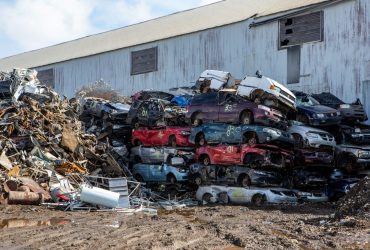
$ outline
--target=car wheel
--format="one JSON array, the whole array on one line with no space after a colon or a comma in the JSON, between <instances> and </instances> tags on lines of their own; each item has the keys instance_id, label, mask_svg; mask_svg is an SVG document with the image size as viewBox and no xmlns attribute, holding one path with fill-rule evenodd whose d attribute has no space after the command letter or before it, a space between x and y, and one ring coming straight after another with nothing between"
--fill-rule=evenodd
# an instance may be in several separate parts
<instances>
[{"instance_id":1,"label":"car wheel","mask_svg":"<svg viewBox=\"0 0 370 250\"><path fill-rule=\"evenodd\" d=\"M300 114L298 115L297 116L297 121L301 122L305 124L309 124L309 119L306 115L302 115Z\"/></svg>"},{"instance_id":2,"label":"car wheel","mask_svg":"<svg viewBox=\"0 0 370 250\"><path fill-rule=\"evenodd\" d=\"M223 204L227 204L229 200L228 197L227 192L222 192L218 194L218 197L219 203Z\"/></svg>"},{"instance_id":3,"label":"car wheel","mask_svg":"<svg viewBox=\"0 0 370 250\"><path fill-rule=\"evenodd\" d=\"M203 193L202 200L203 201L207 203L211 203L211 200L213 196L211 196L213 195L209 193L205 193L204 195Z\"/></svg>"},{"instance_id":4,"label":"car wheel","mask_svg":"<svg viewBox=\"0 0 370 250\"><path fill-rule=\"evenodd\" d=\"M177 181L176 182L176 178L173 174L169 174L167 177L167 182L173 184L175 184Z\"/></svg>"},{"instance_id":5,"label":"car wheel","mask_svg":"<svg viewBox=\"0 0 370 250\"><path fill-rule=\"evenodd\" d=\"M304 147L304 141L301 135L297 134L293 134L293 137L296 144L296 147L300 149Z\"/></svg>"},{"instance_id":6,"label":"car wheel","mask_svg":"<svg viewBox=\"0 0 370 250\"><path fill-rule=\"evenodd\" d=\"M199 134L198 136L197 134L196 145L199 146L204 146L206 144L206 140L205 139L204 134Z\"/></svg>"},{"instance_id":7,"label":"car wheel","mask_svg":"<svg viewBox=\"0 0 370 250\"><path fill-rule=\"evenodd\" d=\"M134 176L137 182L144 182L144 181L143 177L139 174L137 174Z\"/></svg>"},{"instance_id":8,"label":"car wheel","mask_svg":"<svg viewBox=\"0 0 370 250\"><path fill-rule=\"evenodd\" d=\"M238 181L238 185L242 187L249 187L251 185L251 181L248 175L241 175L240 177L239 175Z\"/></svg>"},{"instance_id":9,"label":"car wheel","mask_svg":"<svg viewBox=\"0 0 370 250\"><path fill-rule=\"evenodd\" d=\"M244 111L241 116L240 119L240 123L243 124L248 125L252 123L252 113L248 111Z\"/></svg>"},{"instance_id":10,"label":"car wheel","mask_svg":"<svg viewBox=\"0 0 370 250\"><path fill-rule=\"evenodd\" d=\"M200 126L202 124L202 120L200 119L198 115L192 120L192 125L195 127Z\"/></svg>"},{"instance_id":11,"label":"car wheel","mask_svg":"<svg viewBox=\"0 0 370 250\"><path fill-rule=\"evenodd\" d=\"M253 146L258 143L258 138L256 133L245 133L247 134L243 135L243 143L250 145L248 146Z\"/></svg>"},{"instance_id":12,"label":"car wheel","mask_svg":"<svg viewBox=\"0 0 370 250\"><path fill-rule=\"evenodd\" d=\"M176 147L177 143L176 145L176 137L173 135L172 134L169 138L168 145L171 147Z\"/></svg>"},{"instance_id":13,"label":"car wheel","mask_svg":"<svg viewBox=\"0 0 370 250\"><path fill-rule=\"evenodd\" d=\"M256 206L260 207L261 206L265 203L266 199L264 195L260 194L255 194L252 198L252 203Z\"/></svg>"},{"instance_id":14,"label":"car wheel","mask_svg":"<svg viewBox=\"0 0 370 250\"><path fill-rule=\"evenodd\" d=\"M196 174L194 178L194 183L198 186L200 186L202 183L202 179L200 174Z\"/></svg>"},{"instance_id":15,"label":"car wheel","mask_svg":"<svg viewBox=\"0 0 370 250\"><path fill-rule=\"evenodd\" d=\"M210 165L210 159L208 155L205 155L202 159L202 161L203 165L207 166Z\"/></svg>"},{"instance_id":16,"label":"car wheel","mask_svg":"<svg viewBox=\"0 0 370 250\"><path fill-rule=\"evenodd\" d=\"M134 142L134 145L137 146L141 146L142 144L143 143L139 140L137 138Z\"/></svg>"}]
</instances>

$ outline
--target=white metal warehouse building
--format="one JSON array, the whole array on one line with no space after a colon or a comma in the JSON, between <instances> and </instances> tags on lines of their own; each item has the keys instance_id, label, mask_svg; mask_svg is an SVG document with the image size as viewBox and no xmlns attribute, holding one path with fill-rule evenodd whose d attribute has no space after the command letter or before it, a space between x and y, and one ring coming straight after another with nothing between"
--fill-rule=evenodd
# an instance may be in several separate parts
<instances>
[{"instance_id":1,"label":"white metal warehouse building","mask_svg":"<svg viewBox=\"0 0 370 250\"><path fill-rule=\"evenodd\" d=\"M258 68L266 75L284 84L289 88L314 93L329 91L348 102L360 99L370 111L370 0L224 0L216 3L110 31L5 58L0 59L0 70L10 70L16 67L34 68L40 71L40 78L55 87L57 91L69 97L74 96L75 90L85 85L103 79L123 94L128 95L143 89L165 89L178 86L191 85L205 68L228 71L237 78L242 78L247 74L254 74Z\"/></svg>"}]
</instances>

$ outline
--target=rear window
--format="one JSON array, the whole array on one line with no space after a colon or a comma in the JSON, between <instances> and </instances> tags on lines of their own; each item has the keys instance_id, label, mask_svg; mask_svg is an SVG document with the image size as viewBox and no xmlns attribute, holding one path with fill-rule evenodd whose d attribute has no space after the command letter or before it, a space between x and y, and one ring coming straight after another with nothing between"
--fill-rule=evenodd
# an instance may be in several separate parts
<instances>
[{"instance_id":1,"label":"rear window","mask_svg":"<svg viewBox=\"0 0 370 250\"><path fill-rule=\"evenodd\" d=\"M217 93L205 93L207 94L202 94L194 96L191 103L192 105L205 104L216 104L217 102Z\"/></svg>"}]
</instances>

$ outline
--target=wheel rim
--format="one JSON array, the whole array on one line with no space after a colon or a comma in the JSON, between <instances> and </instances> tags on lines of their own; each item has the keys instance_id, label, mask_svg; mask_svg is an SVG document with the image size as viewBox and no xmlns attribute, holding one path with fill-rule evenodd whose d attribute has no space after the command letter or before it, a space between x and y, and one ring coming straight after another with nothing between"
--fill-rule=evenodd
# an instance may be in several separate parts
<instances>
[{"instance_id":1,"label":"wheel rim","mask_svg":"<svg viewBox=\"0 0 370 250\"><path fill-rule=\"evenodd\" d=\"M202 181L200 177L198 175L195 179L195 184L199 186L200 184L201 186Z\"/></svg>"},{"instance_id":2,"label":"wheel rim","mask_svg":"<svg viewBox=\"0 0 370 250\"><path fill-rule=\"evenodd\" d=\"M247 177L244 177L241 182L242 187L246 187L250 186L249 181Z\"/></svg>"},{"instance_id":3,"label":"wheel rim","mask_svg":"<svg viewBox=\"0 0 370 250\"><path fill-rule=\"evenodd\" d=\"M205 145L205 140L203 136L201 136L199 140L199 145L201 146Z\"/></svg>"},{"instance_id":4,"label":"wheel rim","mask_svg":"<svg viewBox=\"0 0 370 250\"><path fill-rule=\"evenodd\" d=\"M252 137L248 139L248 145L252 146L256 144L257 142L256 138L254 137Z\"/></svg>"},{"instance_id":5,"label":"wheel rim","mask_svg":"<svg viewBox=\"0 0 370 250\"><path fill-rule=\"evenodd\" d=\"M212 195L208 193L207 193L203 195L202 200L208 203L212 202L211 201L211 199Z\"/></svg>"},{"instance_id":6,"label":"wheel rim","mask_svg":"<svg viewBox=\"0 0 370 250\"><path fill-rule=\"evenodd\" d=\"M199 124L199 119L195 119L193 122L193 126L198 126Z\"/></svg>"},{"instance_id":7,"label":"wheel rim","mask_svg":"<svg viewBox=\"0 0 370 250\"><path fill-rule=\"evenodd\" d=\"M203 161L204 166L205 165L209 165L210 161L211 160L207 157L205 157Z\"/></svg>"}]
</instances>

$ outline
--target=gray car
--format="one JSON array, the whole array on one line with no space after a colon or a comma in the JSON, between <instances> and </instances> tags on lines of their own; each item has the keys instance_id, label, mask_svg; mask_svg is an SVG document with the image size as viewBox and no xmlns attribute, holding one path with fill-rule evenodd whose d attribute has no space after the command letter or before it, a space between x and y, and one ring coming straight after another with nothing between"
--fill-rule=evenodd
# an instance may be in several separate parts
<instances>
[{"instance_id":1,"label":"gray car","mask_svg":"<svg viewBox=\"0 0 370 250\"><path fill-rule=\"evenodd\" d=\"M174 156L179 156L183 157L185 161L190 161L194 159L194 153L188 151L180 150L174 148L164 147L147 147L139 146L131 149L131 154L130 158L132 162L139 163L162 163L169 162L170 158Z\"/></svg>"},{"instance_id":2,"label":"gray car","mask_svg":"<svg viewBox=\"0 0 370 250\"><path fill-rule=\"evenodd\" d=\"M331 134L323 130L311 127L308 126L300 122L296 121L289 121L289 126L287 130L293 137L298 148L310 147L314 148L327 147L334 149L336 145L335 137Z\"/></svg>"}]
</instances>

